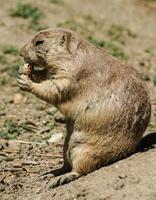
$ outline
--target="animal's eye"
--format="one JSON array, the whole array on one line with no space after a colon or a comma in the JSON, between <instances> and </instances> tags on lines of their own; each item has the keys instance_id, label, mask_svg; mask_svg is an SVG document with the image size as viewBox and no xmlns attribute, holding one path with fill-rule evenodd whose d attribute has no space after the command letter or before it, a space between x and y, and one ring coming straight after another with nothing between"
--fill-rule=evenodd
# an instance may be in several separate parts
<instances>
[{"instance_id":1,"label":"animal's eye","mask_svg":"<svg viewBox=\"0 0 156 200\"><path fill-rule=\"evenodd\" d=\"M35 46L36 46L40 45L44 43L44 40L39 40L35 42Z\"/></svg>"}]
</instances>

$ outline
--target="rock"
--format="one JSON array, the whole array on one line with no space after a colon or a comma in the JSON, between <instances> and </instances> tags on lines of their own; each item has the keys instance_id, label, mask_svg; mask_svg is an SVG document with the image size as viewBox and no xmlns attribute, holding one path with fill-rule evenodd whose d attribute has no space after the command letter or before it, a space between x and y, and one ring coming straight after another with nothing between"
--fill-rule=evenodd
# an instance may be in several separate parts
<instances>
[{"instance_id":1,"label":"rock","mask_svg":"<svg viewBox=\"0 0 156 200\"><path fill-rule=\"evenodd\" d=\"M15 140L12 140L8 141L8 149L9 149L13 151L19 152L21 148L21 144L14 141Z\"/></svg>"},{"instance_id":2,"label":"rock","mask_svg":"<svg viewBox=\"0 0 156 200\"><path fill-rule=\"evenodd\" d=\"M40 130L39 131L40 134L42 134L50 131L50 128L49 127L45 127Z\"/></svg>"},{"instance_id":3,"label":"rock","mask_svg":"<svg viewBox=\"0 0 156 200\"><path fill-rule=\"evenodd\" d=\"M6 112L0 112L0 116L5 116L6 114Z\"/></svg>"},{"instance_id":4,"label":"rock","mask_svg":"<svg viewBox=\"0 0 156 200\"><path fill-rule=\"evenodd\" d=\"M4 148L2 144L0 142L0 150L2 150Z\"/></svg>"},{"instance_id":5,"label":"rock","mask_svg":"<svg viewBox=\"0 0 156 200\"><path fill-rule=\"evenodd\" d=\"M0 186L0 192L4 192L5 190L5 186L1 185Z\"/></svg>"},{"instance_id":6,"label":"rock","mask_svg":"<svg viewBox=\"0 0 156 200\"><path fill-rule=\"evenodd\" d=\"M120 180L121 179L126 179L127 177L127 175L126 174L122 174L118 176Z\"/></svg>"},{"instance_id":7,"label":"rock","mask_svg":"<svg viewBox=\"0 0 156 200\"><path fill-rule=\"evenodd\" d=\"M22 163L19 161L15 161L12 163L12 167L15 168L21 168L22 167Z\"/></svg>"},{"instance_id":8,"label":"rock","mask_svg":"<svg viewBox=\"0 0 156 200\"><path fill-rule=\"evenodd\" d=\"M63 133L55 133L55 135L54 133L48 141L48 143L56 143L54 144L60 143L63 139Z\"/></svg>"},{"instance_id":9,"label":"rock","mask_svg":"<svg viewBox=\"0 0 156 200\"><path fill-rule=\"evenodd\" d=\"M21 103L23 99L23 95L19 93L18 93L16 94L15 95L13 101L14 104L20 104Z\"/></svg>"},{"instance_id":10,"label":"rock","mask_svg":"<svg viewBox=\"0 0 156 200\"><path fill-rule=\"evenodd\" d=\"M47 112L48 114L53 115L57 112L57 108L54 107L50 108Z\"/></svg>"},{"instance_id":11,"label":"rock","mask_svg":"<svg viewBox=\"0 0 156 200\"><path fill-rule=\"evenodd\" d=\"M124 181L120 179L116 179L113 184L113 188L116 190L121 190L125 185Z\"/></svg>"},{"instance_id":12,"label":"rock","mask_svg":"<svg viewBox=\"0 0 156 200\"><path fill-rule=\"evenodd\" d=\"M55 115L54 120L57 122L61 123L65 123L65 117L59 112L58 111Z\"/></svg>"},{"instance_id":13,"label":"rock","mask_svg":"<svg viewBox=\"0 0 156 200\"><path fill-rule=\"evenodd\" d=\"M0 138L0 150L7 148L8 148L8 141L7 141L4 139Z\"/></svg>"},{"instance_id":14,"label":"rock","mask_svg":"<svg viewBox=\"0 0 156 200\"><path fill-rule=\"evenodd\" d=\"M131 178L130 176L129 182L132 184L137 184L141 182L141 179L140 178L136 176L132 176Z\"/></svg>"}]
</instances>

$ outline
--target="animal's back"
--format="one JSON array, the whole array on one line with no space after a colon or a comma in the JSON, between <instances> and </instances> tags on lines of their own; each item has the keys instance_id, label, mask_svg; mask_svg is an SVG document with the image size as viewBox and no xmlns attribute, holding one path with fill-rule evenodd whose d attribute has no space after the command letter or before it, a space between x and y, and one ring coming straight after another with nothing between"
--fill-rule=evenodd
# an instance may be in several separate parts
<instances>
[{"instance_id":1,"label":"animal's back","mask_svg":"<svg viewBox=\"0 0 156 200\"><path fill-rule=\"evenodd\" d=\"M90 65L87 65L90 76L80 81L78 86L81 90L80 94L74 98L70 104L71 109L69 113L74 113L74 117L75 123L74 122L75 131L77 130L82 133L70 136L74 142L79 140L79 143L86 143L93 151L96 158L97 154L100 160L98 163L99 167L108 163L126 156L134 151L139 142L141 137L146 129L150 119L151 110L151 106L147 87L135 70L129 66L123 64L105 52L101 52L97 49L98 56ZM98 57L100 53L102 57ZM91 69L93 73L90 72Z\"/></svg>"}]
</instances>

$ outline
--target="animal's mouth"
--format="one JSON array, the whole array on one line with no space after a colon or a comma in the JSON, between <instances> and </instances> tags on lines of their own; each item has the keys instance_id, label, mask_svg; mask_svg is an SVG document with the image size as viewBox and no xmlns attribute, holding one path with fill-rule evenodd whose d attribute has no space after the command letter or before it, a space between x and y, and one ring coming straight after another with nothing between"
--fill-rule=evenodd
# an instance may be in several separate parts
<instances>
[{"instance_id":1,"label":"animal's mouth","mask_svg":"<svg viewBox=\"0 0 156 200\"><path fill-rule=\"evenodd\" d=\"M28 58L26 57L24 57L24 61L26 65L27 65L31 68L33 68L35 64Z\"/></svg>"},{"instance_id":2,"label":"animal's mouth","mask_svg":"<svg viewBox=\"0 0 156 200\"><path fill-rule=\"evenodd\" d=\"M19 67L19 74L23 74L28 76L31 77L33 73L33 72L42 70L44 68L39 68L34 65L35 64L28 62L30 63L26 62L22 65L22 71Z\"/></svg>"},{"instance_id":3,"label":"animal's mouth","mask_svg":"<svg viewBox=\"0 0 156 200\"><path fill-rule=\"evenodd\" d=\"M30 62L26 62L26 63L30 68L34 68L34 64Z\"/></svg>"},{"instance_id":4,"label":"animal's mouth","mask_svg":"<svg viewBox=\"0 0 156 200\"><path fill-rule=\"evenodd\" d=\"M26 62L25 62L29 67L31 69L44 69L44 67L40 65L34 63L30 61Z\"/></svg>"},{"instance_id":5,"label":"animal's mouth","mask_svg":"<svg viewBox=\"0 0 156 200\"><path fill-rule=\"evenodd\" d=\"M37 70L42 70L46 68L46 64L45 63L40 61L41 62L35 62L32 60L28 58L24 58L25 64L27 64L28 65L30 69Z\"/></svg>"}]
</instances>

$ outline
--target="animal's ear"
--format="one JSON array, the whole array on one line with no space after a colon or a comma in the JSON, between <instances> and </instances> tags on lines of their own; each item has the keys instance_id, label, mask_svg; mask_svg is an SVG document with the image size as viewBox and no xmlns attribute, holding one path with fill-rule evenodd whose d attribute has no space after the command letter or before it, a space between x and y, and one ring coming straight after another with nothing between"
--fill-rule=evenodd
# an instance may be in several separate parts
<instances>
[{"instance_id":1,"label":"animal's ear","mask_svg":"<svg viewBox=\"0 0 156 200\"><path fill-rule=\"evenodd\" d=\"M68 39L66 34L65 33L63 34L59 37L59 42L60 46L65 46L63 45L67 44Z\"/></svg>"}]
</instances>

